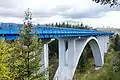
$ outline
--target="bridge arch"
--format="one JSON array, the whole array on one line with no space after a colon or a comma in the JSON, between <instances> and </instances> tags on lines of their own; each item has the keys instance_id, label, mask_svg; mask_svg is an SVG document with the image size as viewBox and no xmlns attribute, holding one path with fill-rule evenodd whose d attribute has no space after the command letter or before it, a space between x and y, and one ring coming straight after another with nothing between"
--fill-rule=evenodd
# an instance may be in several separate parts
<instances>
[{"instance_id":1,"label":"bridge arch","mask_svg":"<svg viewBox=\"0 0 120 80\"><path fill-rule=\"evenodd\" d=\"M94 37L90 37L86 39L84 39L76 40L76 52L77 56L76 54L75 58L74 62L75 60L75 66L73 70L73 76L76 69L80 58L82 54L84 49L85 49L86 45L89 44L91 48L95 63L96 67L100 67L103 66L104 62L103 58L104 56L101 50L101 47L99 41Z\"/></svg>"},{"instance_id":2,"label":"bridge arch","mask_svg":"<svg viewBox=\"0 0 120 80\"><path fill-rule=\"evenodd\" d=\"M86 45L89 44L91 48L93 55L95 63L96 66L99 67L103 66L104 62L104 56L101 46L102 45L99 40L100 39L98 39L95 37L83 37L79 39L67 39L68 41L68 48L66 52L65 47L65 45L64 40L66 39L59 39L59 66L56 72L54 79L56 80L56 77L59 80L68 80L66 79L72 80L73 77L78 64L80 58L82 54L84 49L85 49ZM66 55L67 57L64 56ZM66 64L68 65L65 65Z\"/></svg>"}]
</instances>

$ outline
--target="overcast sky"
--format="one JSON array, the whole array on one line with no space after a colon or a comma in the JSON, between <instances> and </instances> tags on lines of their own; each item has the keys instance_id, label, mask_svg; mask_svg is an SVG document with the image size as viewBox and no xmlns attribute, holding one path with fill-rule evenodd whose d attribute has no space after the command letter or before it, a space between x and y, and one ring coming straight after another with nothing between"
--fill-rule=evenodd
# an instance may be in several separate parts
<instances>
[{"instance_id":1,"label":"overcast sky","mask_svg":"<svg viewBox=\"0 0 120 80\"><path fill-rule=\"evenodd\" d=\"M98 4L97 4L91 0L0 0L0 22L6 22L19 23L23 23L24 15L24 11L28 8L29 8L33 15L32 14L33 19L33 23L40 23L40 24L56 22L61 22L68 21L70 23L74 24L81 23L89 25L95 27L101 27L106 26L115 27L119 28L120 26L120 7L112 8L110 8L107 4L106 6Z\"/></svg>"}]
</instances>

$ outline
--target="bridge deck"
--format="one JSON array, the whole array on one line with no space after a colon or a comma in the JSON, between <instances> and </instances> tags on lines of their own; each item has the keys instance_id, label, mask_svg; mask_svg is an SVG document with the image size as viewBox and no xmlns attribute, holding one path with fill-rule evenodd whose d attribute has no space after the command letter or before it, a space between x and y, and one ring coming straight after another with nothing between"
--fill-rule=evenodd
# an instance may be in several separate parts
<instances>
[{"instance_id":1,"label":"bridge deck","mask_svg":"<svg viewBox=\"0 0 120 80\"><path fill-rule=\"evenodd\" d=\"M32 28L32 33L30 34L35 33L39 35L39 38L56 38L67 37L71 37L86 36L91 36L106 35L112 35L115 33L111 32L102 32L94 30L77 29L69 28L65 28L51 27L52 26L48 27L50 26L46 27L47 26L34 25L33 30ZM4 39L9 40L16 39L18 36L19 38L19 29L24 25L20 24L8 23L1 23L0 26L0 37L2 38L6 38Z\"/></svg>"}]
</instances>

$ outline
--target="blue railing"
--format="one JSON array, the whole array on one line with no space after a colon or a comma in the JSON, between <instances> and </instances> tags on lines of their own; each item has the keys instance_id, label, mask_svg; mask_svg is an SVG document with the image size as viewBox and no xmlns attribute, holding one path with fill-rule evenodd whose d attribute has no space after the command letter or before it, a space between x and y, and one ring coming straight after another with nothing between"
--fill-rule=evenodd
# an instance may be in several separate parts
<instances>
[{"instance_id":1,"label":"blue railing","mask_svg":"<svg viewBox=\"0 0 120 80\"><path fill-rule=\"evenodd\" d=\"M41 38L56 38L67 37L71 37L86 36L91 36L106 35L112 35L115 33L111 32L102 32L94 30L79 29L68 28L64 28L48 26L47 27L45 26L38 25L34 25L32 31L31 35L32 34L35 33L40 36L38 37ZM20 24L8 23L0 23L0 37L6 39L6 40L10 40L15 39L19 37L19 32L20 28L24 25Z\"/></svg>"}]
</instances>

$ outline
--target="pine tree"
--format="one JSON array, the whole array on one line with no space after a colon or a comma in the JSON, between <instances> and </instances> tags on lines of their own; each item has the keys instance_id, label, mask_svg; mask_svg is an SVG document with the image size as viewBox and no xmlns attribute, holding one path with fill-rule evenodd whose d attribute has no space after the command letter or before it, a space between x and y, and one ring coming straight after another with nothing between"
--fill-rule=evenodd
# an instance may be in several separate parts
<instances>
[{"instance_id":1,"label":"pine tree","mask_svg":"<svg viewBox=\"0 0 120 80\"><path fill-rule=\"evenodd\" d=\"M24 57L24 53L22 52L23 48L22 47L22 43L18 40L13 41L10 45L9 43L8 46L14 49L10 52L9 64L10 70L10 72L13 74L9 77L13 78L13 80L23 80L25 76L24 73L24 63L25 65Z\"/></svg>"},{"instance_id":2,"label":"pine tree","mask_svg":"<svg viewBox=\"0 0 120 80\"><path fill-rule=\"evenodd\" d=\"M85 25L85 29L88 29L89 28L88 25Z\"/></svg>"},{"instance_id":3,"label":"pine tree","mask_svg":"<svg viewBox=\"0 0 120 80\"><path fill-rule=\"evenodd\" d=\"M58 23L56 22L55 26L58 27Z\"/></svg>"},{"instance_id":4,"label":"pine tree","mask_svg":"<svg viewBox=\"0 0 120 80\"><path fill-rule=\"evenodd\" d=\"M118 33L115 38L115 50L118 51L120 50L120 39Z\"/></svg>"},{"instance_id":5,"label":"pine tree","mask_svg":"<svg viewBox=\"0 0 120 80\"><path fill-rule=\"evenodd\" d=\"M61 24L59 22L58 27L61 27Z\"/></svg>"},{"instance_id":6,"label":"pine tree","mask_svg":"<svg viewBox=\"0 0 120 80\"><path fill-rule=\"evenodd\" d=\"M82 22L80 25L81 30L82 29L84 29L84 26Z\"/></svg>"},{"instance_id":7,"label":"pine tree","mask_svg":"<svg viewBox=\"0 0 120 80\"><path fill-rule=\"evenodd\" d=\"M67 21L66 28L69 28L69 25Z\"/></svg>"},{"instance_id":8,"label":"pine tree","mask_svg":"<svg viewBox=\"0 0 120 80\"><path fill-rule=\"evenodd\" d=\"M24 79L27 80L39 80L43 79L43 74L39 71L42 65L41 63L40 65L41 58L42 46L40 41L35 33L35 32L32 31L33 27L34 28L32 24L32 14L29 10L29 9L25 12L25 16L23 28L20 30L20 37L21 35L20 41L20 45L22 49L22 54L23 52L22 56L24 60L24 68L23 66L24 70Z\"/></svg>"},{"instance_id":9,"label":"pine tree","mask_svg":"<svg viewBox=\"0 0 120 80\"><path fill-rule=\"evenodd\" d=\"M53 23L49 26L54 26L54 23Z\"/></svg>"},{"instance_id":10,"label":"pine tree","mask_svg":"<svg viewBox=\"0 0 120 80\"><path fill-rule=\"evenodd\" d=\"M62 27L65 27L65 22L63 22L62 25Z\"/></svg>"}]
</instances>

